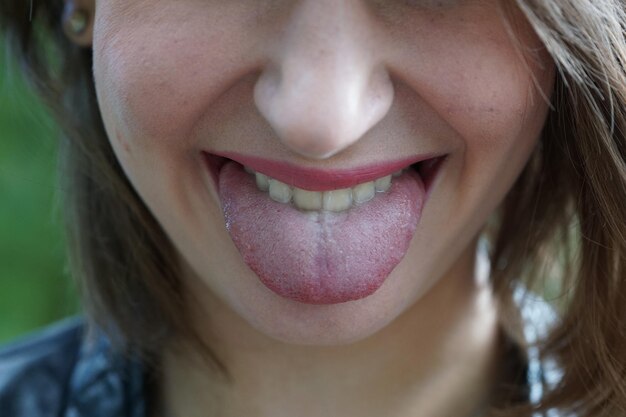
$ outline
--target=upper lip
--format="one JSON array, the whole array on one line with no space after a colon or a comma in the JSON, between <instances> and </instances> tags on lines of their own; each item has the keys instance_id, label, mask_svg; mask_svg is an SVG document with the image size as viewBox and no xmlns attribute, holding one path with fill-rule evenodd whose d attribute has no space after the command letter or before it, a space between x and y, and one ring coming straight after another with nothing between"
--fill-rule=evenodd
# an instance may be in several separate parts
<instances>
[{"instance_id":1,"label":"upper lip","mask_svg":"<svg viewBox=\"0 0 626 417\"><path fill-rule=\"evenodd\" d=\"M232 152L212 152L212 155L229 159L291 186L312 191L326 191L353 187L357 185L390 175L413 164L441 156L433 154L414 155L410 157L394 160L377 162L352 168L334 169L326 169L298 166L289 162L274 160Z\"/></svg>"}]
</instances>

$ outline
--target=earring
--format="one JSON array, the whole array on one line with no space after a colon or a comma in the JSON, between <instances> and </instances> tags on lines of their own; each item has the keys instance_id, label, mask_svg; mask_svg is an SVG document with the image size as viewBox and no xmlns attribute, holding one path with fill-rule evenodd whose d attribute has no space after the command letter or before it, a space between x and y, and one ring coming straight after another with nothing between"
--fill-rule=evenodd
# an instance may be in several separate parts
<instances>
[{"instance_id":1,"label":"earring","mask_svg":"<svg viewBox=\"0 0 626 417\"><path fill-rule=\"evenodd\" d=\"M87 11L77 8L73 1L70 0L65 2L65 5L63 13L63 26L66 33L70 36L79 36L85 31L88 25L89 15Z\"/></svg>"}]
</instances>

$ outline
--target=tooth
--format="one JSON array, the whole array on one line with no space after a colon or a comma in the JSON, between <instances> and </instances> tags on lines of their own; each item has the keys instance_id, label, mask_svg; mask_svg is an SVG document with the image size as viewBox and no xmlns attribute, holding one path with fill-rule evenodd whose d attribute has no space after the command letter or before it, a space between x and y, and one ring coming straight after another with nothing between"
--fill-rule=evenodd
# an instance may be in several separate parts
<instances>
[{"instance_id":1,"label":"tooth","mask_svg":"<svg viewBox=\"0 0 626 417\"><path fill-rule=\"evenodd\" d=\"M288 185L277 180L272 179L269 183L269 193L271 198L275 201L282 203L287 203L291 200L292 192L291 188Z\"/></svg>"},{"instance_id":2,"label":"tooth","mask_svg":"<svg viewBox=\"0 0 626 417\"><path fill-rule=\"evenodd\" d=\"M402 176L402 174L404 170L399 170L395 172L391 175L394 177L399 177L401 174Z\"/></svg>"},{"instance_id":3,"label":"tooth","mask_svg":"<svg viewBox=\"0 0 626 417\"><path fill-rule=\"evenodd\" d=\"M244 171L250 174L254 175L255 173L255 171L249 167L244 165Z\"/></svg>"},{"instance_id":4,"label":"tooth","mask_svg":"<svg viewBox=\"0 0 626 417\"><path fill-rule=\"evenodd\" d=\"M267 191L269 188L269 180L267 176L263 174L257 172L255 176L256 176L256 183L259 190L263 191Z\"/></svg>"},{"instance_id":5,"label":"tooth","mask_svg":"<svg viewBox=\"0 0 626 417\"><path fill-rule=\"evenodd\" d=\"M346 210L351 207L352 201L352 190L348 188L349 189L343 189L337 190L327 191L323 193L323 209L330 211L341 211Z\"/></svg>"},{"instance_id":6,"label":"tooth","mask_svg":"<svg viewBox=\"0 0 626 417\"><path fill-rule=\"evenodd\" d=\"M376 191L382 192L386 191L390 188L392 175L389 175L382 178L375 180L375 187Z\"/></svg>"},{"instance_id":7,"label":"tooth","mask_svg":"<svg viewBox=\"0 0 626 417\"><path fill-rule=\"evenodd\" d=\"M318 192L305 190L298 188L294 188L293 193L293 201L295 205L299 208L303 210L320 210L322 207L322 192Z\"/></svg>"},{"instance_id":8,"label":"tooth","mask_svg":"<svg viewBox=\"0 0 626 417\"><path fill-rule=\"evenodd\" d=\"M374 197L376 191L374 181L363 183L356 186L352 189L352 197L355 202L360 204L368 201Z\"/></svg>"}]
</instances>

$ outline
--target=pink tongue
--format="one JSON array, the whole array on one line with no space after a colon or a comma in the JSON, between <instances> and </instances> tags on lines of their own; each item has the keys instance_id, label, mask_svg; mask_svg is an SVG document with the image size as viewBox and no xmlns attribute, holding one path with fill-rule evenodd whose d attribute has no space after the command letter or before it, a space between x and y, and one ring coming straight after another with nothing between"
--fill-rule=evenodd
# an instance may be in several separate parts
<instances>
[{"instance_id":1,"label":"pink tongue","mask_svg":"<svg viewBox=\"0 0 626 417\"><path fill-rule=\"evenodd\" d=\"M411 170L393 180L391 188L386 193L378 193L371 201L342 212L303 212L290 205L272 201L266 192L259 191L252 176L244 171L241 165L230 161L223 166L219 176L219 191L227 228L244 261L258 276L263 284L282 297L310 304L333 304L364 298L377 290L406 253L420 217L425 195L424 186L418 174Z\"/></svg>"}]
</instances>

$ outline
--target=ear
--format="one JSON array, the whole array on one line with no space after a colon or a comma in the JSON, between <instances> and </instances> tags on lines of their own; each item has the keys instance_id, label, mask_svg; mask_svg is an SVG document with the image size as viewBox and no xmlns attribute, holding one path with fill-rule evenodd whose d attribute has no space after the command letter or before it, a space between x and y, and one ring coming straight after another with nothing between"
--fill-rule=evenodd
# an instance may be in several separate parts
<instances>
[{"instance_id":1,"label":"ear","mask_svg":"<svg viewBox=\"0 0 626 417\"><path fill-rule=\"evenodd\" d=\"M93 34L93 25L95 14L95 0L64 0L64 8L62 18L62 24L64 32L68 39L79 46L88 47L92 46Z\"/></svg>"}]
</instances>

